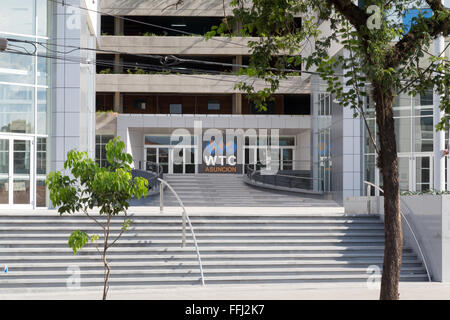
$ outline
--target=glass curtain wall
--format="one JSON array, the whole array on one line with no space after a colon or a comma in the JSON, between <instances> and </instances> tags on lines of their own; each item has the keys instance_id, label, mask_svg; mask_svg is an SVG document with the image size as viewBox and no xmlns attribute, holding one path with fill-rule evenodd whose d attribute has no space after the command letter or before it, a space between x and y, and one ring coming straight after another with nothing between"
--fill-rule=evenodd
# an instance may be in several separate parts
<instances>
[{"instance_id":1,"label":"glass curtain wall","mask_svg":"<svg viewBox=\"0 0 450 320\"><path fill-rule=\"evenodd\" d=\"M44 182L47 171L48 121L49 95L49 60L44 57L38 57L35 53L46 56L48 52L37 44L9 41L8 52L0 52L0 130L1 148L0 168L11 175L18 167L30 173L22 177L21 183L0 178L0 192L4 191L2 204L20 204L33 205L38 207L46 206L46 191ZM35 42L48 42L48 21L50 6L48 0L3 0L1 5L0 18L0 37ZM19 197L21 201L15 201L15 197L8 197L11 201L3 200L9 189L14 190L14 196L17 189L26 191ZM13 168L8 168L8 163L12 164ZM9 150L5 147L12 144ZM9 188L12 182L13 188Z\"/></svg>"},{"instance_id":2,"label":"glass curtain wall","mask_svg":"<svg viewBox=\"0 0 450 320\"><path fill-rule=\"evenodd\" d=\"M318 167L319 189L325 192L329 192L331 189L331 147L330 149L331 141L330 133L331 119L331 95L327 93L318 93L318 121L319 125L317 150L318 154Z\"/></svg>"},{"instance_id":3,"label":"glass curtain wall","mask_svg":"<svg viewBox=\"0 0 450 320\"><path fill-rule=\"evenodd\" d=\"M431 189L433 184L432 180L433 176L432 170L433 158L433 95L431 91L427 93L415 96L411 96L404 94L396 97L394 108L395 130L397 141L397 146L399 161L399 173L400 187L401 191L425 191ZM382 187L382 178L376 166L376 154L370 137L366 129L365 131L364 170L366 180ZM369 100L366 109L366 116L371 133L377 144L378 144L377 130L375 116L375 110L372 101Z\"/></svg>"}]
</instances>

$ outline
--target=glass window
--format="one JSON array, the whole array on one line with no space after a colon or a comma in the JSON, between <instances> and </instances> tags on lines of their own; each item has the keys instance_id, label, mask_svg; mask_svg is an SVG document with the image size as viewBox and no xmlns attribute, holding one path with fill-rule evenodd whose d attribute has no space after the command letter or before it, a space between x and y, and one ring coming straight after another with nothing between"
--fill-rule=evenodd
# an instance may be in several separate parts
<instances>
[{"instance_id":1,"label":"glass window","mask_svg":"<svg viewBox=\"0 0 450 320\"><path fill-rule=\"evenodd\" d=\"M411 116L411 105L412 101L411 96L405 94L401 94L397 96L396 95L394 102L394 117L409 116Z\"/></svg>"},{"instance_id":2,"label":"glass window","mask_svg":"<svg viewBox=\"0 0 450 320\"><path fill-rule=\"evenodd\" d=\"M364 168L365 180L367 181L375 184L375 172L376 168L375 163L375 155L366 155L365 158L365 170ZM374 188L371 188L372 195L375 195L375 191Z\"/></svg>"},{"instance_id":3,"label":"glass window","mask_svg":"<svg viewBox=\"0 0 450 320\"><path fill-rule=\"evenodd\" d=\"M411 117L407 117L403 118L396 118L395 121L395 132L397 140L397 151L400 152L410 152L411 150Z\"/></svg>"},{"instance_id":4,"label":"glass window","mask_svg":"<svg viewBox=\"0 0 450 320\"><path fill-rule=\"evenodd\" d=\"M367 130L367 128L364 124L365 132L365 153L375 153L375 149L371 138ZM375 129L375 120L373 119L368 119L367 122L367 124L370 130L370 132L374 140L377 141L377 137Z\"/></svg>"},{"instance_id":5,"label":"glass window","mask_svg":"<svg viewBox=\"0 0 450 320\"><path fill-rule=\"evenodd\" d=\"M220 110L220 101L216 100L212 100L208 101L208 110Z\"/></svg>"},{"instance_id":6,"label":"glass window","mask_svg":"<svg viewBox=\"0 0 450 320\"><path fill-rule=\"evenodd\" d=\"M181 114L182 112L182 104L170 104L170 114Z\"/></svg>"},{"instance_id":7,"label":"glass window","mask_svg":"<svg viewBox=\"0 0 450 320\"><path fill-rule=\"evenodd\" d=\"M44 57L37 57L37 84L40 85L47 85L48 81L48 64L50 60ZM39 55L47 55L47 51L45 50L38 50Z\"/></svg>"},{"instance_id":8,"label":"glass window","mask_svg":"<svg viewBox=\"0 0 450 320\"><path fill-rule=\"evenodd\" d=\"M13 53L2 52L0 55L0 81L5 82L14 82L28 84L34 84L34 57L28 55L24 55ZM17 46L12 48L21 52L27 52L33 53L35 49L33 46L28 44L15 42L9 42L8 46Z\"/></svg>"},{"instance_id":9,"label":"glass window","mask_svg":"<svg viewBox=\"0 0 450 320\"><path fill-rule=\"evenodd\" d=\"M178 137L178 140L170 140L170 144L173 145L177 145L181 143L183 140L183 145L194 145L195 143L195 137L193 136L181 136L183 137Z\"/></svg>"},{"instance_id":10,"label":"glass window","mask_svg":"<svg viewBox=\"0 0 450 320\"><path fill-rule=\"evenodd\" d=\"M295 146L295 137L280 137L279 140L279 145L282 146Z\"/></svg>"},{"instance_id":11,"label":"glass window","mask_svg":"<svg viewBox=\"0 0 450 320\"><path fill-rule=\"evenodd\" d=\"M47 0L37 0L36 4L37 16L37 32L38 36L47 36L47 29L48 31L47 23L47 19L48 5L49 1Z\"/></svg>"},{"instance_id":12,"label":"glass window","mask_svg":"<svg viewBox=\"0 0 450 320\"><path fill-rule=\"evenodd\" d=\"M34 133L34 92L34 88L9 85L0 85L0 131L3 132L28 133Z\"/></svg>"},{"instance_id":13,"label":"glass window","mask_svg":"<svg viewBox=\"0 0 450 320\"><path fill-rule=\"evenodd\" d=\"M429 117L419 117L415 118L415 124L414 128L415 132L415 152L433 152L433 117L427 116Z\"/></svg>"},{"instance_id":14,"label":"glass window","mask_svg":"<svg viewBox=\"0 0 450 320\"><path fill-rule=\"evenodd\" d=\"M36 171L38 175L45 175L46 173L46 164L47 144L47 139L45 138L37 138L36 159Z\"/></svg>"},{"instance_id":15,"label":"glass window","mask_svg":"<svg viewBox=\"0 0 450 320\"><path fill-rule=\"evenodd\" d=\"M47 89L38 88L37 105L37 133L40 134L47 134Z\"/></svg>"},{"instance_id":16,"label":"glass window","mask_svg":"<svg viewBox=\"0 0 450 320\"><path fill-rule=\"evenodd\" d=\"M34 13L35 5L35 0L3 0L1 5L0 18L0 31L19 34L31 35L35 35L35 11Z\"/></svg>"},{"instance_id":17,"label":"glass window","mask_svg":"<svg viewBox=\"0 0 450 320\"><path fill-rule=\"evenodd\" d=\"M145 136L145 145L170 145L170 136Z\"/></svg>"},{"instance_id":18,"label":"glass window","mask_svg":"<svg viewBox=\"0 0 450 320\"><path fill-rule=\"evenodd\" d=\"M109 141L115 137L112 135L97 135L96 138L96 156L95 154L96 161L101 167L105 167L109 164L106 158L106 150L105 146Z\"/></svg>"},{"instance_id":19,"label":"glass window","mask_svg":"<svg viewBox=\"0 0 450 320\"><path fill-rule=\"evenodd\" d=\"M147 102L143 100L134 100L133 102L133 106L134 110L146 110L147 106Z\"/></svg>"},{"instance_id":20,"label":"glass window","mask_svg":"<svg viewBox=\"0 0 450 320\"><path fill-rule=\"evenodd\" d=\"M433 105L433 91L431 90L429 91L425 92L427 93L420 94L420 105L422 106L429 105Z\"/></svg>"}]
</instances>

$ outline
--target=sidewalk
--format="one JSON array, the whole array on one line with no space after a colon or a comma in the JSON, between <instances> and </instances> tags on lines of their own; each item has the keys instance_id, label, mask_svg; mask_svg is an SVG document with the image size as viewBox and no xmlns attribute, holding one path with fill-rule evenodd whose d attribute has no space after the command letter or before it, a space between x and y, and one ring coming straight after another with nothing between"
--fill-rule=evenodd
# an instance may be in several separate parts
<instances>
[{"instance_id":1,"label":"sidewalk","mask_svg":"<svg viewBox=\"0 0 450 320\"><path fill-rule=\"evenodd\" d=\"M379 296L379 288L369 289L365 283L320 284L250 285L214 285L203 287L197 286L156 287L149 289L119 289L111 288L107 297L111 300L233 300L377 300ZM92 300L101 299L103 289L97 288L88 290L65 290L59 291L22 293L16 292L7 293L3 290L0 294L0 300L25 300L29 299L46 300L77 300L81 299ZM450 283L425 282L400 283L400 298L404 300L445 300L450 299Z\"/></svg>"}]
</instances>

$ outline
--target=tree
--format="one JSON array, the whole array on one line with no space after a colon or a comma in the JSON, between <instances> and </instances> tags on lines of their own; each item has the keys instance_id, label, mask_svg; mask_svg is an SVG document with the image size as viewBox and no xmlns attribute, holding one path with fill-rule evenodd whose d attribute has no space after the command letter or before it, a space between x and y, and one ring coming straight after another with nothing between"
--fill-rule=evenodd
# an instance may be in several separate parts
<instances>
[{"instance_id":1,"label":"tree","mask_svg":"<svg viewBox=\"0 0 450 320\"><path fill-rule=\"evenodd\" d=\"M87 153L74 150L69 151L63 168L69 171L69 176L59 171L49 173L46 182L50 192L50 199L53 205L57 207L60 215L66 213L71 214L82 213L95 222L103 232L103 247L101 251L97 248L105 269L103 296L103 300L106 299L109 287L108 285L111 269L108 263L107 256L108 251L120 238L129 227L132 222L127 217L128 201L133 197L138 198L145 197L148 192L148 180L138 177L133 179L130 165L132 161L132 155L123 152L125 145L117 136L106 144L106 155L108 163L108 167L100 167L94 160L89 158ZM81 230L74 230L68 238L68 244L73 250L74 254L88 243L100 239L99 235L89 235ZM124 212L120 233L112 239L111 226L111 219ZM97 206L99 210L99 216L95 217L89 212Z\"/></svg>"},{"instance_id":2,"label":"tree","mask_svg":"<svg viewBox=\"0 0 450 320\"><path fill-rule=\"evenodd\" d=\"M367 0L359 6L351 0L232 0L233 15L209 33L208 37L224 33L230 24L239 26L241 36L259 36L258 40L249 42L251 56L249 66L240 70L240 74L264 79L270 86L257 92L249 82L242 82L236 87L246 92L263 110L265 102L277 89L291 67L303 65L305 74L309 72L319 76L327 85L327 90L343 105L354 109L355 116L359 115L365 119L364 104L366 97L370 97L375 106L379 146L375 141L368 127L368 131L378 155L378 167L384 180L385 248L380 299L399 299L398 286L400 277L402 242L397 151L393 107L395 96L402 92L413 95L433 89L441 96L440 109L450 114L449 92L450 78L448 61L442 56L429 53L426 48L435 37L450 34L450 12L442 5L441 0L425 0L432 13L431 17L420 14L414 20L408 32L401 21L406 9L423 6L422 1ZM333 42L341 42L347 55L329 55L328 50ZM320 34L319 25L323 20L329 24L330 35ZM296 29L295 16L302 16L302 27ZM436 129L447 128L447 121L444 116ZM301 56L303 50L309 46L313 47L310 54ZM423 68L424 59L429 64Z\"/></svg>"}]
</instances>

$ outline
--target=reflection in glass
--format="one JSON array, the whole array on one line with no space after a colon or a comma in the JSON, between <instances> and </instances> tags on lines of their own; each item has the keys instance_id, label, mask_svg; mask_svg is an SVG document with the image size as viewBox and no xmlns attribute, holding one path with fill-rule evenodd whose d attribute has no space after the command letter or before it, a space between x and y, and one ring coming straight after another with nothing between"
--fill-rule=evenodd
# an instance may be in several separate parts
<instances>
[{"instance_id":1,"label":"reflection in glass","mask_svg":"<svg viewBox=\"0 0 450 320\"><path fill-rule=\"evenodd\" d=\"M375 169L376 171L375 162L375 155L366 155L364 164L365 166L364 170L365 176L365 180L367 181L375 184ZM375 189L373 188L371 188L371 195L375 195Z\"/></svg>"},{"instance_id":2,"label":"reflection in glass","mask_svg":"<svg viewBox=\"0 0 450 320\"><path fill-rule=\"evenodd\" d=\"M409 191L409 158L405 157L399 157L398 160L399 180L400 187L400 191Z\"/></svg>"},{"instance_id":3,"label":"reflection in glass","mask_svg":"<svg viewBox=\"0 0 450 320\"><path fill-rule=\"evenodd\" d=\"M186 151L186 159L187 163L185 164L186 168L186 173L195 173L195 149L193 148L188 148L190 149L185 149Z\"/></svg>"},{"instance_id":4,"label":"reflection in glass","mask_svg":"<svg viewBox=\"0 0 450 320\"><path fill-rule=\"evenodd\" d=\"M5 82L14 82L28 84L34 84L34 57L28 55L24 55L13 53L2 52L0 55L0 81ZM34 47L28 44L12 42L15 45L19 45L25 49L18 49L24 53L26 48L26 50L30 52L34 52Z\"/></svg>"},{"instance_id":5,"label":"reflection in glass","mask_svg":"<svg viewBox=\"0 0 450 320\"><path fill-rule=\"evenodd\" d=\"M158 159L159 164L161 165L163 169L163 173L168 173L169 156L168 155L168 148L159 148L159 152Z\"/></svg>"},{"instance_id":6,"label":"reflection in glass","mask_svg":"<svg viewBox=\"0 0 450 320\"><path fill-rule=\"evenodd\" d=\"M395 132L397 140L397 151L400 152L410 152L411 150L411 119L412 118L409 117L405 118L396 118L395 121Z\"/></svg>"},{"instance_id":7,"label":"reflection in glass","mask_svg":"<svg viewBox=\"0 0 450 320\"><path fill-rule=\"evenodd\" d=\"M156 163L157 161L156 157L157 153L157 149L155 148L147 148L146 160L148 162ZM147 170L149 170L148 168Z\"/></svg>"},{"instance_id":8,"label":"reflection in glass","mask_svg":"<svg viewBox=\"0 0 450 320\"><path fill-rule=\"evenodd\" d=\"M419 117L415 118L415 152L433 152L433 116L429 117Z\"/></svg>"},{"instance_id":9,"label":"reflection in glass","mask_svg":"<svg viewBox=\"0 0 450 320\"><path fill-rule=\"evenodd\" d=\"M36 171L38 175L44 175L44 179L45 178L46 170L46 157L47 139L45 138L37 138L36 162Z\"/></svg>"},{"instance_id":10,"label":"reflection in glass","mask_svg":"<svg viewBox=\"0 0 450 320\"><path fill-rule=\"evenodd\" d=\"M14 178L14 182L13 183L14 187L13 194L13 204L30 204L30 181L29 177L27 178Z\"/></svg>"},{"instance_id":11,"label":"reflection in glass","mask_svg":"<svg viewBox=\"0 0 450 320\"><path fill-rule=\"evenodd\" d=\"M184 149L180 148L174 148L173 150L174 156L174 160L175 160L176 157L176 154L174 153L178 153L178 154L179 159L181 159L180 163L174 163L176 162L174 161L173 165L173 173L183 173L183 165Z\"/></svg>"},{"instance_id":12,"label":"reflection in glass","mask_svg":"<svg viewBox=\"0 0 450 320\"><path fill-rule=\"evenodd\" d=\"M282 161L283 165L282 170L291 170L293 169L292 165L293 157L293 150L291 149L282 149L283 163Z\"/></svg>"},{"instance_id":13,"label":"reflection in glass","mask_svg":"<svg viewBox=\"0 0 450 320\"><path fill-rule=\"evenodd\" d=\"M148 145L170 145L170 136L145 136L145 144Z\"/></svg>"},{"instance_id":14,"label":"reflection in glass","mask_svg":"<svg viewBox=\"0 0 450 320\"><path fill-rule=\"evenodd\" d=\"M35 33L35 15L34 8L35 10L34 0L2 0L0 14L0 31L19 34L34 35Z\"/></svg>"},{"instance_id":15,"label":"reflection in glass","mask_svg":"<svg viewBox=\"0 0 450 320\"><path fill-rule=\"evenodd\" d=\"M47 134L47 89L44 89L38 88L37 105L37 133L40 134Z\"/></svg>"},{"instance_id":16,"label":"reflection in glass","mask_svg":"<svg viewBox=\"0 0 450 320\"><path fill-rule=\"evenodd\" d=\"M45 180L37 180L36 183L36 206L39 207L45 207L46 205L46 189Z\"/></svg>"},{"instance_id":17,"label":"reflection in glass","mask_svg":"<svg viewBox=\"0 0 450 320\"><path fill-rule=\"evenodd\" d=\"M8 177L5 178L4 175L0 175L0 204L8 204L9 202L8 181Z\"/></svg>"},{"instance_id":18,"label":"reflection in glass","mask_svg":"<svg viewBox=\"0 0 450 320\"><path fill-rule=\"evenodd\" d=\"M8 182L9 172L9 140L0 139L0 204L8 204L9 202Z\"/></svg>"},{"instance_id":19,"label":"reflection in glass","mask_svg":"<svg viewBox=\"0 0 450 320\"><path fill-rule=\"evenodd\" d=\"M33 126L34 114L33 106L34 102L34 89L27 87L8 85L1 84L0 87L0 131L3 132L26 133L34 133L34 128Z\"/></svg>"},{"instance_id":20,"label":"reflection in glass","mask_svg":"<svg viewBox=\"0 0 450 320\"><path fill-rule=\"evenodd\" d=\"M30 141L22 140L14 140L14 158L13 156L14 164L14 171L13 169L14 174L25 174L29 175L30 173Z\"/></svg>"},{"instance_id":21,"label":"reflection in glass","mask_svg":"<svg viewBox=\"0 0 450 320\"><path fill-rule=\"evenodd\" d=\"M0 175L4 174L8 175L9 171L9 140L4 139L0 139Z\"/></svg>"},{"instance_id":22,"label":"reflection in glass","mask_svg":"<svg viewBox=\"0 0 450 320\"><path fill-rule=\"evenodd\" d=\"M422 192L426 191L430 189L431 165L430 157L417 157L416 160L416 191L420 191Z\"/></svg>"},{"instance_id":23,"label":"reflection in glass","mask_svg":"<svg viewBox=\"0 0 450 320\"><path fill-rule=\"evenodd\" d=\"M48 32L47 23L47 21L48 3L51 3L47 0L36 0L36 8L38 21L37 32L38 36L47 36Z\"/></svg>"}]
</instances>

